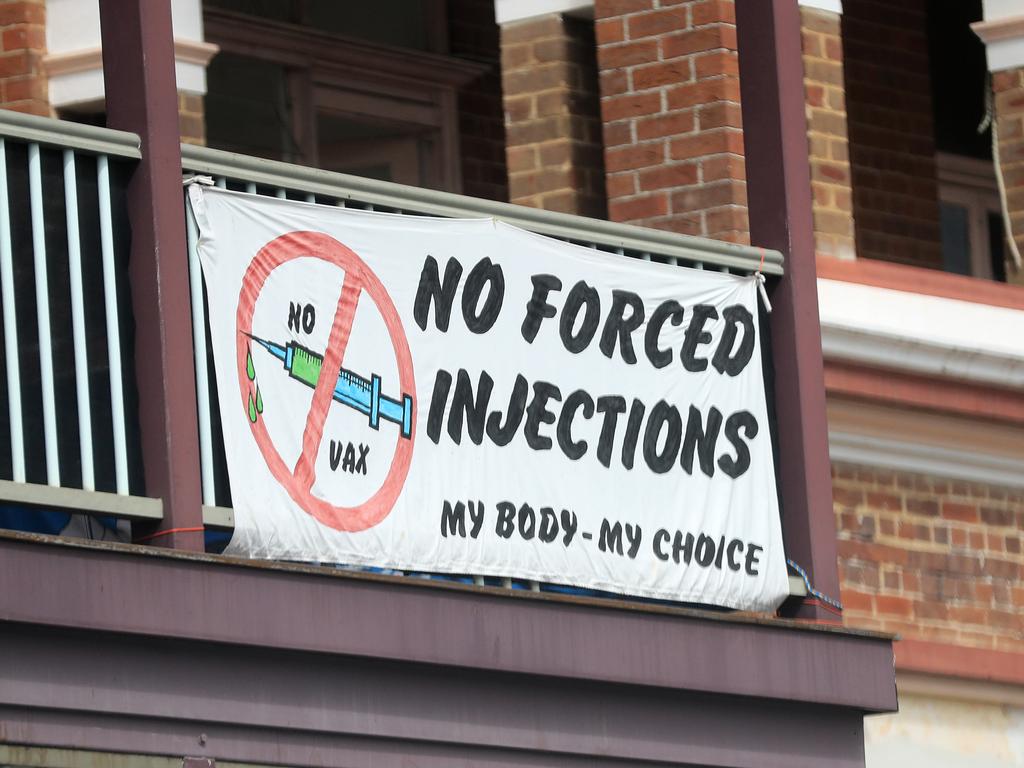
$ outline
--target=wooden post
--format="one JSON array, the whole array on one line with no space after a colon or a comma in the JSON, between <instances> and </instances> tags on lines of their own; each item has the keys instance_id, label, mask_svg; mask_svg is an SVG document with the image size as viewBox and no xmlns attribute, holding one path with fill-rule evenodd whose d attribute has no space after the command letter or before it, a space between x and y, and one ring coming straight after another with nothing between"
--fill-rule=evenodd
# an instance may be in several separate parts
<instances>
[{"instance_id":1,"label":"wooden post","mask_svg":"<svg viewBox=\"0 0 1024 768\"><path fill-rule=\"evenodd\" d=\"M799 10L797 0L736 0L736 14L751 243L784 252L787 272L772 288L773 311L770 318L774 367L783 533L787 556L805 568L815 589L838 600L839 591L819 316L818 309ZM818 605L803 605L796 609L796 616L814 618L838 618Z\"/></svg>"},{"instance_id":2,"label":"wooden post","mask_svg":"<svg viewBox=\"0 0 1024 768\"><path fill-rule=\"evenodd\" d=\"M141 139L142 158L131 177L127 193L132 238L129 271L135 326L135 368L139 393L141 442L147 495L163 499L164 518L156 529L145 531L148 541L167 547L202 551L203 542L197 418L183 202L172 23L170 0L100 0L107 126L137 133Z\"/></svg>"}]
</instances>

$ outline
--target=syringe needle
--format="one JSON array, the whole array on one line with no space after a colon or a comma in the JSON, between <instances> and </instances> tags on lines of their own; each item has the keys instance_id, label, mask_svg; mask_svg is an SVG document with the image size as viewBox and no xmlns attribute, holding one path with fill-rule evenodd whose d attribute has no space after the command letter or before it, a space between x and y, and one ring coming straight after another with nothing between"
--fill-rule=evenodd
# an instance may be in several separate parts
<instances>
[{"instance_id":1,"label":"syringe needle","mask_svg":"<svg viewBox=\"0 0 1024 768\"><path fill-rule=\"evenodd\" d=\"M368 380L348 369L340 368L333 393L334 400L369 416L371 428L377 429L380 417L399 425L403 438L411 437L413 401L411 395L403 395L400 401L388 397L380 392L380 377L375 374ZM284 346L265 340L243 331L245 335L282 361L290 377L312 388L316 388L322 370L323 356L293 341Z\"/></svg>"}]
</instances>

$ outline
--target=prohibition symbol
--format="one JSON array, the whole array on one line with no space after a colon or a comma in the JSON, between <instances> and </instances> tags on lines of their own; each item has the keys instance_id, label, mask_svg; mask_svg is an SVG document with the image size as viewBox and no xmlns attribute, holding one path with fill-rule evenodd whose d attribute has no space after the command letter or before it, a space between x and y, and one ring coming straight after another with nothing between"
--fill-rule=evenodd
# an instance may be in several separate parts
<instances>
[{"instance_id":1,"label":"prohibition symbol","mask_svg":"<svg viewBox=\"0 0 1024 768\"><path fill-rule=\"evenodd\" d=\"M237 370L243 406L251 410L249 365L250 345L254 340L269 350L273 345L252 336L252 322L256 303L270 274L279 266L302 257L316 258L343 269L344 279L322 363L317 355L299 347L304 358L282 346L280 357L288 367L301 360L319 363L310 410L306 418L300 455L294 467L288 467L271 439L263 419L248 419L255 440L274 478L300 507L323 524L340 531L355 532L365 530L383 521L393 508L408 475L415 436L414 372L408 342L394 303L378 278L356 253L330 236L312 231L298 231L279 236L263 247L252 260L243 277L237 312ZM401 430L390 467L381 487L364 503L350 507L335 505L311 493L316 477L315 466L329 409L333 401L345 402L369 415L370 427L377 429L380 418L398 423ZM396 356L400 391L398 400L389 398L380 393L380 379L374 375L369 382L342 368L358 302L365 290L382 316ZM313 386L313 377L304 380Z\"/></svg>"}]
</instances>

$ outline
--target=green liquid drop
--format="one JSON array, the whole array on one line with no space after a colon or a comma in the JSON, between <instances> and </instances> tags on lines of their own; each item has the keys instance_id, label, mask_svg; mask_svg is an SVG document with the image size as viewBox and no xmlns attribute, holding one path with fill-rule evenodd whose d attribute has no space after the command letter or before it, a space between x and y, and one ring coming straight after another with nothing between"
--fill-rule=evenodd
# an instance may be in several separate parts
<instances>
[{"instance_id":1,"label":"green liquid drop","mask_svg":"<svg viewBox=\"0 0 1024 768\"><path fill-rule=\"evenodd\" d=\"M257 421L257 410L251 392L248 399L248 413L250 421L254 423Z\"/></svg>"},{"instance_id":2,"label":"green liquid drop","mask_svg":"<svg viewBox=\"0 0 1024 768\"><path fill-rule=\"evenodd\" d=\"M255 370L250 347L247 352L247 374L250 381L255 380Z\"/></svg>"},{"instance_id":3,"label":"green liquid drop","mask_svg":"<svg viewBox=\"0 0 1024 768\"><path fill-rule=\"evenodd\" d=\"M258 413L262 414L263 410L263 404L261 392L257 384L256 395L256 409Z\"/></svg>"}]
</instances>

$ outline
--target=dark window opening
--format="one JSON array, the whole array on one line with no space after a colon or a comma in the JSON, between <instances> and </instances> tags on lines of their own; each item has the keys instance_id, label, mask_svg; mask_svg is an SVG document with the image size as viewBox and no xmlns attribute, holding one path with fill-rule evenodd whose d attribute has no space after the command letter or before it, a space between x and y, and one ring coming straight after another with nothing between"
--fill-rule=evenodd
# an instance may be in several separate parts
<instances>
[{"instance_id":1,"label":"dark window opening","mask_svg":"<svg viewBox=\"0 0 1024 768\"><path fill-rule=\"evenodd\" d=\"M993 158L992 133L987 116L990 83L984 44L971 29L970 24L983 19L981 0L930 0L928 6L929 57L938 186L943 267L946 271L969 276L1005 281L1006 273L1003 224Z\"/></svg>"},{"instance_id":2,"label":"dark window opening","mask_svg":"<svg viewBox=\"0 0 1024 768\"><path fill-rule=\"evenodd\" d=\"M366 7L323 0L269 3L258 0L215 0L205 5L206 38L222 47L207 70L208 92L206 99L207 141L211 147L400 183L458 192L462 185L459 127L459 88L486 73L489 66L448 55L446 3L435 0L385 0Z\"/></svg>"}]
</instances>

